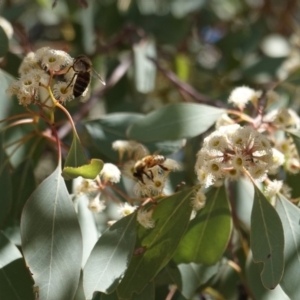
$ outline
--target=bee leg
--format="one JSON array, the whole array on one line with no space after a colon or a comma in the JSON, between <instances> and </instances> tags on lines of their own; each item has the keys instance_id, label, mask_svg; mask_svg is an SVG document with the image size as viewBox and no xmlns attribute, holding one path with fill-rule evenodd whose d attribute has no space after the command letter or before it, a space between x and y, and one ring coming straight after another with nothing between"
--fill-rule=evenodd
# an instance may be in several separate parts
<instances>
[{"instance_id":1,"label":"bee leg","mask_svg":"<svg viewBox=\"0 0 300 300\"><path fill-rule=\"evenodd\" d=\"M143 174L147 176L146 177L150 180L153 180L153 176L154 177L152 172L153 171L149 170L150 175L144 171Z\"/></svg>"},{"instance_id":2,"label":"bee leg","mask_svg":"<svg viewBox=\"0 0 300 300\"><path fill-rule=\"evenodd\" d=\"M75 72L71 80L65 89L66 90L70 87L73 82L76 75L79 75L76 73Z\"/></svg>"},{"instance_id":3,"label":"bee leg","mask_svg":"<svg viewBox=\"0 0 300 300\"><path fill-rule=\"evenodd\" d=\"M183 181L178 184L177 185L175 191L176 192L178 192L182 187L186 185L187 184Z\"/></svg>"},{"instance_id":4,"label":"bee leg","mask_svg":"<svg viewBox=\"0 0 300 300\"><path fill-rule=\"evenodd\" d=\"M154 199L152 197L148 197L150 198L147 198L141 203L137 209L141 209L142 208L146 205L151 202L153 205L154 206L158 205L158 202Z\"/></svg>"},{"instance_id":5,"label":"bee leg","mask_svg":"<svg viewBox=\"0 0 300 300\"><path fill-rule=\"evenodd\" d=\"M162 165L158 165L159 167L165 171L169 171L170 170Z\"/></svg>"},{"instance_id":6,"label":"bee leg","mask_svg":"<svg viewBox=\"0 0 300 300\"><path fill-rule=\"evenodd\" d=\"M149 170L150 175L151 173L150 180L154 181L153 180L153 178L154 178L152 170Z\"/></svg>"}]
</instances>

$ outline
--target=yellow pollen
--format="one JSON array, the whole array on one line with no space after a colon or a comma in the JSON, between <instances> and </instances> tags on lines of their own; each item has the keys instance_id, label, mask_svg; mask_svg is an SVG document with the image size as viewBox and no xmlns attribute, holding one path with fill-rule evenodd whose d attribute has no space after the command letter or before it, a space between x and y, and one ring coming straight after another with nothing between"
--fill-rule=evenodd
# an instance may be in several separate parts
<instances>
[{"instance_id":1,"label":"yellow pollen","mask_svg":"<svg viewBox=\"0 0 300 300\"><path fill-rule=\"evenodd\" d=\"M162 183L161 181L155 181L155 183L154 183L156 187L161 187Z\"/></svg>"},{"instance_id":2,"label":"yellow pollen","mask_svg":"<svg viewBox=\"0 0 300 300\"><path fill-rule=\"evenodd\" d=\"M236 160L236 162L239 166L243 165L243 161L239 156Z\"/></svg>"},{"instance_id":3,"label":"yellow pollen","mask_svg":"<svg viewBox=\"0 0 300 300\"><path fill-rule=\"evenodd\" d=\"M212 166L211 167L213 171L219 171L219 166L216 164L212 164Z\"/></svg>"},{"instance_id":4,"label":"yellow pollen","mask_svg":"<svg viewBox=\"0 0 300 300\"><path fill-rule=\"evenodd\" d=\"M54 57L50 57L48 60L49 64L50 63L56 62L56 58Z\"/></svg>"},{"instance_id":5,"label":"yellow pollen","mask_svg":"<svg viewBox=\"0 0 300 300\"><path fill-rule=\"evenodd\" d=\"M28 86L32 84L32 81L30 80L28 80L24 82L24 85L28 85Z\"/></svg>"}]
</instances>

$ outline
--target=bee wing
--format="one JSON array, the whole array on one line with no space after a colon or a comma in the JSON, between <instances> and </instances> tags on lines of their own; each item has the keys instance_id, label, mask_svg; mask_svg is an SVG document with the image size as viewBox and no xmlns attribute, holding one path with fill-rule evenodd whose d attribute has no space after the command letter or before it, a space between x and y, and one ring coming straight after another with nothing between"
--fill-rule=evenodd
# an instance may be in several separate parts
<instances>
[{"instance_id":1,"label":"bee wing","mask_svg":"<svg viewBox=\"0 0 300 300\"><path fill-rule=\"evenodd\" d=\"M94 77L100 80L100 82L104 85L106 85L105 81L104 81L98 73L93 69L92 69L91 73L93 77Z\"/></svg>"}]
</instances>

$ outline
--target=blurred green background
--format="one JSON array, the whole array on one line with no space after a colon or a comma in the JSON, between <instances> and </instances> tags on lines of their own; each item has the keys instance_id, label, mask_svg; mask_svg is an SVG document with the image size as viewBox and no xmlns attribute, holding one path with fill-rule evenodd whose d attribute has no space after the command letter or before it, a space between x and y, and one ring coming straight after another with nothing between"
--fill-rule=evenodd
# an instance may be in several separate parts
<instances>
[{"instance_id":1,"label":"blurred green background","mask_svg":"<svg viewBox=\"0 0 300 300\"><path fill-rule=\"evenodd\" d=\"M9 42L9 47L0 66L15 77L21 58L28 52L44 46L65 50L73 56L85 54L92 58L94 67L107 81L115 70L123 71L124 76L119 76L104 92L98 92L103 86L95 81L95 89L99 96L96 102L100 102L106 112L128 111L139 112L148 112L169 103L186 101L208 103L214 105L222 105L218 100L225 101L234 86L247 85L259 89L268 89L278 85L278 81L285 81L278 86L283 91L283 100L298 106L297 76L289 81L285 80L300 66L299 43L299 1L251 0L246 1L230 0L134 0L59 0L55 1L43 0L31 1L12 0L0 2L0 14L11 23L15 32ZM151 62L149 56L155 60Z\"/></svg>"}]
</instances>

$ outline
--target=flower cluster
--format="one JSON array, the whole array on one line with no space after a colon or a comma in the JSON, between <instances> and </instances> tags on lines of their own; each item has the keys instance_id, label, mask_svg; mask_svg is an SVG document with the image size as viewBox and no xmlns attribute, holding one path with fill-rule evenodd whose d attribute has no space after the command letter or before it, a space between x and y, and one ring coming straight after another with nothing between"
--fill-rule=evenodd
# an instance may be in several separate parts
<instances>
[{"instance_id":1,"label":"flower cluster","mask_svg":"<svg viewBox=\"0 0 300 300\"><path fill-rule=\"evenodd\" d=\"M79 177L74 180L74 191L75 195L82 195L82 194L86 195L89 200L88 206L91 211L96 212L102 212L106 208L105 201L101 200L100 199L102 192L109 183L116 183L120 181L121 172L116 166L110 163L105 163L99 175L94 180L86 179Z\"/></svg>"},{"instance_id":2,"label":"flower cluster","mask_svg":"<svg viewBox=\"0 0 300 300\"><path fill-rule=\"evenodd\" d=\"M153 197L162 194L164 188L169 174L172 171L180 170L180 165L176 161L160 155L148 155L149 153L148 149L141 144L134 141L118 140L112 144L113 149L118 151L120 160L123 158L125 153L127 154L128 161L124 163L122 172L126 176L136 181L136 183L133 190L136 195L142 197Z\"/></svg>"},{"instance_id":3,"label":"flower cluster","mask_svg":"<svg viewBox=\"0 0 300 300\"><path fill-rule=\"evenodd\" d=\"M250 174L253 179L263 180L269 170L273 165L273 153L271 145L267 137L250 127L242 127L237 124L232 125L223 126L205 138L202 149L198 153L195 168L198 179L203 186L207 187L225 178L228 178L233 180L237 179L246 171Z\"/></svg>"},{"instance_id":4,"label":"flower cluster","mask_svg":"<svg viewBox=\"0 0 300 300\"><path fill-rule=\"evenodd\" d=\"M168 178L170 172L180 169L180 165L175 160L171 159L158 155L149 155L139 160L131 165L125 165L130 168L124 173L136 181L136 183L133 190L135 194L141 197L152 197L157 196L162 194Z\"/></svg>"},{"instance_id":5,"label":"flower cluster","mask_svg":"<svg viewBox=\"0 0 300 300\"><path fill-rule=\"evenodd\" d=\"M58 101L63 102L74 99L72 86L70 84L74 74L74 70L72 69L73 59L68 53L60 50L55 50L48 47L43 47L34 52L28 53L19 67L19 79L15 81L8 87L7 92L8 96L16 95L21 105L26 106L32 103L43 100L39 89L41 86L46 87L51 87L53 94Z\"/></svg>"}]
</instances>

